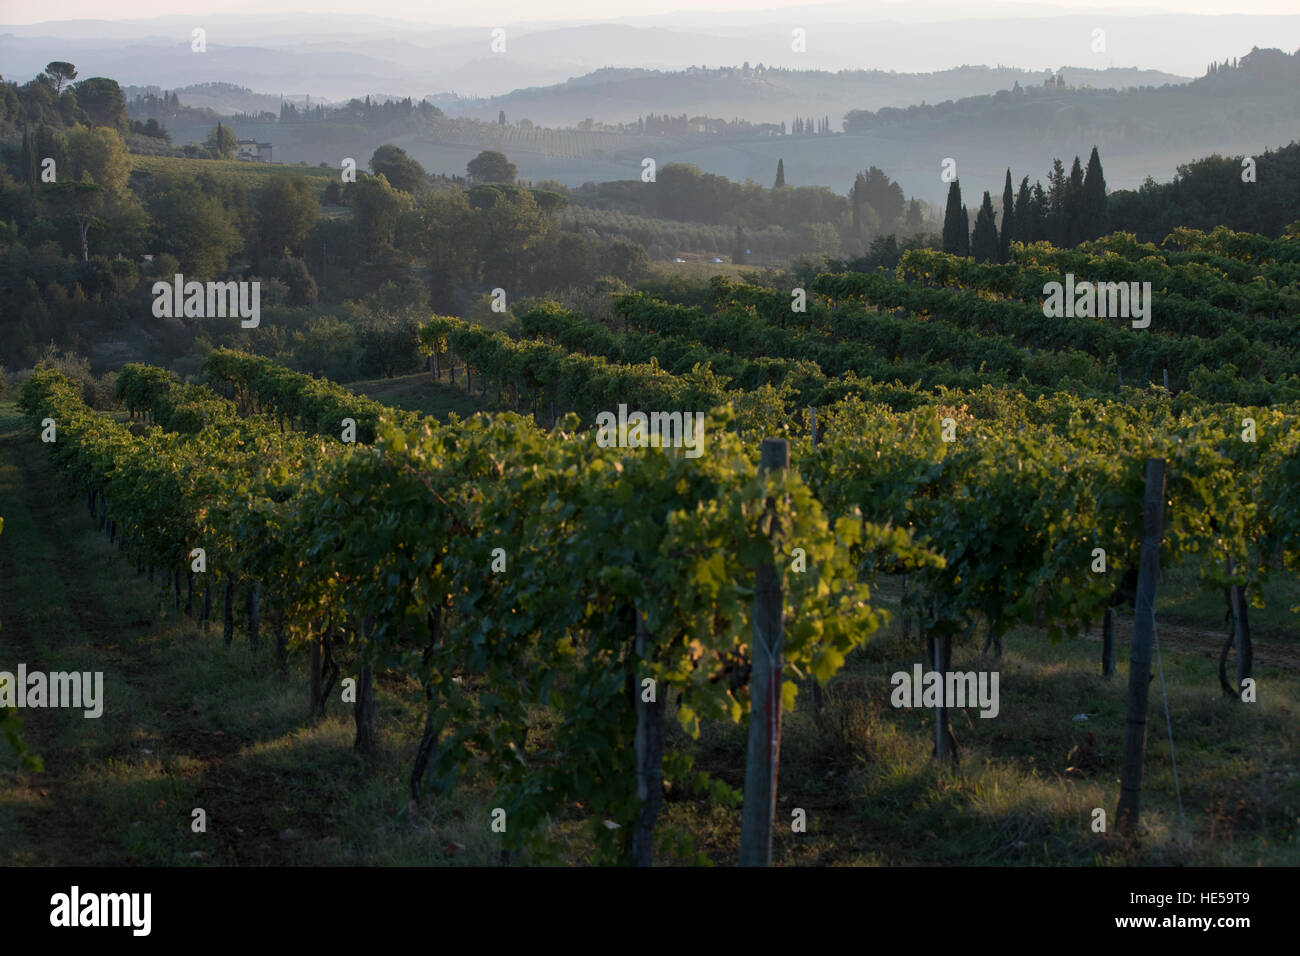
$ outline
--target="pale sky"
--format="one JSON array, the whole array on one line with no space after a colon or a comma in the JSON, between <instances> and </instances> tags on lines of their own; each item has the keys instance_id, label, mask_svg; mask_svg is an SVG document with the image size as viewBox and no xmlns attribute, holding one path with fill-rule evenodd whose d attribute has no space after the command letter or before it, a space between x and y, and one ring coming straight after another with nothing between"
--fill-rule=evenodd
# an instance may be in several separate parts
<instances>
[{"instance_id":1,"label":"pale sky","mask_svg":"<svg viewBox=\"0 0 1300 956\"><path fill-rule=\"evenodd\" d=\"M776 8L821 7L820 16L848 20L868 20L889 15L890 7L910 5L904 0L858 0L852 3L825 4L824 0L571 0L476 0L472 3L443 0L258 0L127 0L47 0L0 0L0 24L22 24L71 19L108 19L123 20L158 16L255 13L265 15L317 12L368 14L434 24L467 25L549 20L594 20L668 15L684 9L696 14L715 11L740 16ZM923 0L921 6L949 10L954 17L996 15L1000 8L1013 15L1015 7L1027 5L1084 14L1103 9L1115 12L1160 10L1192 14L1300 14L1300 0L1068 0L946 0Z\"/></svg>"}]
</instances>

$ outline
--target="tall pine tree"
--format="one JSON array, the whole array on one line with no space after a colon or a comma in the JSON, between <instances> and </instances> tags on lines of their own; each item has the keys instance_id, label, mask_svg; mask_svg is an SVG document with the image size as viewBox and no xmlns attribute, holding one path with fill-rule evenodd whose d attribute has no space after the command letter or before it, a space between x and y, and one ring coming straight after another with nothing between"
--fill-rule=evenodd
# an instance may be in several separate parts
<instances>
[{"instance_id":1,"label":"tall pine tree","mask_svg":"<svg viewBox=\"0 0 1300 956\"><path fill-rule=\"evenodd\" d=\"M1015 226L1014 203L1014 196L1011 175L1008 167L1006 174L1002 203L1002 218L999 239L997 261L1001 263L1009 262L1009 247L1014 235Z\"/></svg>"},{"instance_id":2,"label":"tall pine tree","mask_svg":"<svg viewBox=\"0 0 1300 956\"><path fill-rule=\"evenodd\" d=\"M985 190L972 235L970 253L977 261L984 262L996 261L999 253L999 238L990 192Z\"/></svg>"},{"instance_id":3,"label":"tall pine tree","mask_svg":"<svg viewBox=\"0 0 1300 956\"><path fill-rule=\"evenodd\" d=\"M1090 240L1098 238L1109 232L1109 220L1107 206L1106 186L1097 147L1093 146L1085 173L1083 184L1081 210L1083 239Z\"/></svg>"},{"instance_id":4,"label":"tall pine tree","mask_svg":"<svg viewBox=\"0 0 1300 956\"><path fill-rule=\"evenodd\" d=\"M966 255L968 224L962 204L959 180L954 179L950 184L942 232L942 247L944 252L956 255Z\"/></svg>"},{"instance_id":5,"label":"tall pine tree","mask_svg":"<svg viewBox=\"0 0 1300 956\"><path fill-rule=\"evenodd\" d=\"M774 186L774 188L780 188L785 186L785 176L783 163L783 159L779 157Z\"/></svg>"}]
</instances>

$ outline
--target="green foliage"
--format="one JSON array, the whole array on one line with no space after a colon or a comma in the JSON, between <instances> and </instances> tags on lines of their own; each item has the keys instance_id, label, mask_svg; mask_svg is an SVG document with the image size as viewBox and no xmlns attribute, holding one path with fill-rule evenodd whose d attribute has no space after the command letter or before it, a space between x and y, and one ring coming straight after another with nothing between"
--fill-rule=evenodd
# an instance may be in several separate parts
<instances>
[{"instance_id":1,"label":"green foliage","mask_svg":"<svg viewBox=\"0 0 1300 956\"><path fill-rule=\"evenodd\" d=\"M654 217L675 222L718 226L743 225L747 231L778 227L792 232L806 224L829 222L837 226L846 225L849 204L845 197L823 187L787 187L768 189L751 182L735 183L722 176L703 172L693 165L670 163L658 168L655 190L644 190L639 180L603 183L574 192L574 200L584 206L617 211L625 214ZM730 251L728 245L718 251ZM893 194L887 187L882 192Z\"/></svg>"},{"instance_id":2,"label":"green foliage","mask_svg":"<svg viewBox=\"0 0 1300 956\"><path fill-rule=\"evenodd\" d=\"M517 177L517 167L502 153L491 149L480 153L467 163L467 173L472 180L482 183L513 183Z\"/></svg>"},{"instance_id":3,"label":"green foliage","mask_svg":"<svg viewBox=\"0 0 1300 956\"><path fill-rule=\"evenodd\" d=\"M74 88L77 106L86 113L92 126L99 127L110 127L118 131L124 131L129 128L129 122L126 112L124 95L116 81L101 77L93 77L78 82Z\"/></svg>"},{"instance_id":4,"label":"green foliage","mask_svg":"<svg viewBox=\"0 0 1300 956\"><path fill-rule=\"evenodd\" d=\"M280 263L279 278L289 290L289 304L295 306L313 306L318 298L317 285L304 260L292 257L285 257Z\"/></svg>"},{"instance_id":5,"label":"green foliage","mask_svg":"<svg viewBox=\"0 0 1300 956\"><path fill-rule=\"evenodd\" d=\"M73 64L65 61L53 61L47 64L43 72L55 85L55 92L60 92L63 83L75 80L78 72Z\"/></svg>"},{"instance_id":6,"label":"green foliage","mask_svg":"<svg viewBox=\"0 0 1300 956\"><path fill-rule=\"evenodd\" d=\"M0 733L4 738L17 757L22 767L27 771L38 772L43 770L43 763L39 757L28 753L28 749L21 735L22 722L14 708L0 708ZM3 532L3 517L0 517L0 532Z\"/></svg>"},{"instance_id":7,"label":"green foliage","mask_svg":"<svg viewBox=\"0 0 1300 956\"><path fill-rule=\"evenodd\" d=\"M1002 199L1002 216L998 231L998 251L997 262L1002 263L1008 262L1010 255L1010 244L1016 234L1017 224L1015 218L1015 196L1012 185L1010 169L1008 168L1005 181ZM1096 152L1094 147L1094 157Z\"/></svg>"},{"instance_id":8,"label":"green foliage","mask_svg":"<svg viewBox=\"0 0 1300 956\"><path fill-rule=\"evenodd\" d=\"M1210 231L1218 227L1279 238L1289 224L1300 218L1300 203L1291 185L1300 177L1300 141L1272 150L1265 150L1251 157L1255 163L1255 182L1242 182L1244 156L1222 156L1215 154L1180 165L1172 182L1157 183L1150 178L1137 190L1115 190L1108 198L1108 221L1105 228L1135 233L1141 240L1157 242L1180 227Z\"/></svg>"},{"instance_id":9,"label":"green foliage","mask_svg":"<svg viewBox=\"0 0 1300 956\"><path fill-rule=\"evenodd\" d=\"M376 149L370 160L370 169L375 176L383 175L394 188L414 195L426 185L426 173L420 163L409 157L402 148L391 144L384 144Z\"/></svg>"},{"instance_id":10,"label":"green foliage","mask_svg":"<svg viewBox=\"0 0 1300 956\"><path fill-rule=\"evenodd\" d=\"M362 241L371 247L391 245L397 226L399 217L410 204L409 197L393 188L382 174L377 176L362 176L350 187L350 201L356 211L358 232Z\"/></svg>"},{"instance_id":11,"label":"green foliage","mask_svg":"<svg viewBox=\"0 0 1300 956\"><path fill-rule=\"evenodd\" d=\"M209 135L206 141L207 148L219 159L231 160L235 158L238 144L236 136L232 130L219 122Z\"/></svg>"},{"instance_id":12,"label":"green foliage","mask_svg":"<svg viewBox=\"0 0 1300 956\"><path fill-rule=\"evenodd\" d=\"M969 225L966 210L962 203L959 180L955 179L950 183L943 225L943 252L963 257L969 253Z\"/></svg>"},{"instance_id":13,"label":"green foliage","mask_svg":"<svg viewBox=\"0 0 1300 956\"><path fill-rule=\"evenodd\" d=\"M971 239L971 255L978 262L993 262L998 260L998 232L989 192L985 191L980 209L977 215Z\"/></svg>"},{"instance_id":14,"label":"green foliage","mask_svg":"<svg viewBox=\"0 0 1300 956\"><path fill-rule=\"evenodd\" d=\"M257 199L257 210L260 244L263 255L276 258L298 249L316 222L320 209L320 205L310 184L303 177L278 177L267 182Z\"/></svg>"},{"instance_id":15,"label":"green foliage","mask_svg":"<svg viewBox=\"0 0 1300 956\"><path fill-rule=\"evenodd\" d=\"M242 247L242 240L235 217L220 196L204 189L201 180L177 176L162 176L155 179L153 190L145 200L145 205L154 222L159 241L159 250L175 255L184 273L203 279L215 278L227 268L230 258Z\"/></svg>"},{"instance_id":16,"label":"green foliage","mask_svg":"<svg viewBox=\"0 0 1300 956\"><path fill-rule=\"evenodd\" d=\"M71 177L76 180L87 179L103 188L108 197L117 198L125 191L131 165L130 159L120 134L115 129L104 126L95 127L75 126L66 133L66 138Z\"/></svg>"},{"instance_id":17,"label":"green foliage","mask_svg":"<svg viewBox=\"0 0 1300 956\"><path fill-rule=\"evenodd\" d=\"M70 478L103 498L127 541L159 566L184 560L191 542L203 541L214 570L263 582L298 646L316 639L324 616L349 630L363 660L411 675L429 690L432 727L443 737L432 776L446 784L478 767L494 782L493 802L508 811L507 847L529 846L538 861L553 858L548 822L577 802L587 809L599 860L627 860L630 831L641 811L632 770L636 690L651 675L690 735L707 722L742 720L748 707L746 683L728 677L748 653L755 568L770 561L781 571L787 609L786 658L792 673L826 681L887 617L869 597L878 580L907 571L914 581L904 610L924 610L930 633L968 635L985 618L996 634L1045 616L1053 635L1076 630L1106 606L1115 581L1091 572L1092 547L1106 546L1116 574L1136 560L1145 455L1169 460L1165 561L1206 553L1239 555L1244 579L1257 581L1279 562L1294 568L1300 531L1292 504L1296 455L1293 415L1264 409L1172 408L1164 403L1104 404L1063 394L1035 402L995 392L934 397L929 405L897 414L852 397L822 408L822 441L796 437L793 470L761 476L742 419L766 406L765 434L791 412L770 390L755 407L709 413L707 454L694 460L672 450L601 447L568 415L549 434L510 414L442 425L397 415L345 391L245 354L218 350L208 358L213 384L231 388L239 406L332 436L347 413L372 449L288 433L158 369L124 368L118 390L133 415L148 410L158 428L142 436L85 408L66 378L40 368L23 387L22 406L34 423L49 414L60 421L60 442L48 451ZM450 347L489 374L566 382L584 371L543 350L439 316L420 332L429 351ZM580 402L629 400L644 407L710 407L686 376L675 395L646 395L588 376ZM540 708L552 716L546 753L520 745ZM717 298L764 304L760 291L717 283ZM691 762L670 748L664 763L670 779L687 777ZM1259 442L1236 442L1237 421L1257 415ZM690 784L726 804L734 795L705 779ZM631 638L638 615L650 640L637 652ZM960 423L956 442L942 440L941 418ZM487 573L500 547L507 573ZM689 856L683 833L661 835ZM804 571L793 566L794 548L803 549Z\"/></svg>"}]
</instances>

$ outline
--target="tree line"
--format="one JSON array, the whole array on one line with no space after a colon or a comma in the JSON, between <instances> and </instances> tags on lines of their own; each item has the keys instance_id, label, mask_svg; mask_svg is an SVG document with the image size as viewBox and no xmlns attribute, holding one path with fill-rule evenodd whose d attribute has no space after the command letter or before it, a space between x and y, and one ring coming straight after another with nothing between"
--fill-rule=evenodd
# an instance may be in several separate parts
<instances>
[{"instance_id":1,"label":"tree line","mask_svg":"<svg viewBox=\"0 0 1300 956\"><path fill-rule=\"evenodd\" d=\"M1085 171L1077 154L1068 173L1060 159L1054 160L1046 191L1038 180L1031 189L1028 175L1022 179L1018 191L1013 191L1011 171L1007 170L1002 199L1000 224L994 210L990 192L985 191L972 229L968 209L962 200L960 179L950 182L943 224L942 247L944 252L985 261L1008 262L1011 241L1027 244L1043 240L1067 249L1097 238L1109 232L1108 203L1104 175L1098 151L1094 145Z\"/></svg>"}]
</instances>

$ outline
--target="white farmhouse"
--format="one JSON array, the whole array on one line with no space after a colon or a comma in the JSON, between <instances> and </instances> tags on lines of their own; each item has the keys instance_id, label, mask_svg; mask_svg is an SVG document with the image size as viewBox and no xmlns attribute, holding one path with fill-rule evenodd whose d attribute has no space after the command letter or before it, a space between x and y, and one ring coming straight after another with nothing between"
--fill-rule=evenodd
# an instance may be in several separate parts
<instances>
[{"instance_id":1,"label":"white farmhouse","mask_svg":"<svg viewBox=\"0 0 1300 956\"><path fill-rule=\"evenodd\" d=\"M237 140L236 158L239 160L272 163L272 143L261 143L254 140Z\"/></svg>"}]
</instances>

